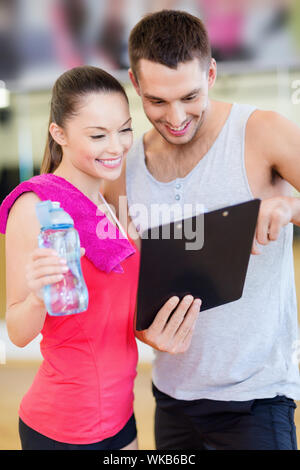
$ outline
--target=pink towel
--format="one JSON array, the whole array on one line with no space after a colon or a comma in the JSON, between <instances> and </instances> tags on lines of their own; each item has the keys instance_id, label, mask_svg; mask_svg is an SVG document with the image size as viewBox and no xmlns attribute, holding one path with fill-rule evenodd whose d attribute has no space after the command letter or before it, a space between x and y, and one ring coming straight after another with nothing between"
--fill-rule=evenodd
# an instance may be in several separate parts
<instances>
[{"instance_id":1,"label":"pink towel","mask_svg":"<svg viewBox=\"0 0 300 470\"><path fill-rule=\"evenodd\" d=\"M7 220L10 209L18 197L25 192L34 192L42 200L48 200L60 202L63 209L68 212L74 221L74 226L77 230L79 234L81 244L86 250L85 256L99 269L107 273L111 271L122 273L123 269L120 263L136 251L130 242L122 234L97 207L94 203L79 190L65 179L52 174L45 174L32 177L27 181L21 183L5 198L0 208L0 233L5 233ZM101 238L101 232L105 235Z\"/></svg>"}]
</instances>

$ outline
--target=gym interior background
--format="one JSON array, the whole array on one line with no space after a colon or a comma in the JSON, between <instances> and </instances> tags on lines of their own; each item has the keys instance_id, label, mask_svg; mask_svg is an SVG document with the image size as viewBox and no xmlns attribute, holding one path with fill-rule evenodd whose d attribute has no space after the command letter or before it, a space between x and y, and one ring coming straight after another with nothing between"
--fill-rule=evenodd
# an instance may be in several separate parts
<instances>
[{"instance_id":1,"label":"gym interior background","mask_svg":"<svg viewBox=\"0 0 300 470\"><path fill-rule=\"evenodd\" d=\"M218 67L218 80L210 96L220 100L253 104L263 109L276 110L300 126L300 3L296 0L159 0L145 1L139 0L43 0L0 0L0 36L2 52L0 58L0 202L19 182L38 174L46 138L51 88L56 78L65 70L74 66L85 64L97 65L111 72L124 84L130 100L130 108L133 119L134 139L151 127L143 113L140 101L129 82L127 73L128 65L127 42L129 31L144 13L165 8L185 10L202 18L207 26ZM39 337L23 349L17 348L9 341L5 326L5 263L4 236L0 234L0 449L20 449L17 426L17 413L20 400L30 385L41 360L39 349ZM154 402L151 392L151 363L153 356L152 349L138 342L140 355L135 390L135 408L141 449L154 449L153 424ZM298 299L300 295L300 230L295 228L294 246L295 274ZM296 421L300 428L300 412L296 410Z\"/></svg>"}]
</instances>

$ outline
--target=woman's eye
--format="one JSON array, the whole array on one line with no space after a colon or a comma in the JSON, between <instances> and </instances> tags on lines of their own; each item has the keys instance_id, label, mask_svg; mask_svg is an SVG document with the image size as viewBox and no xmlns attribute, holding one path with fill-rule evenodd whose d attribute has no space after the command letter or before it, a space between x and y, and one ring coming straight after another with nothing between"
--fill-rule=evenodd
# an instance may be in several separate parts
<instances>
[{"instance_id":1,"label":"woman's eye","mask_svg":"<svg viewBox=\"0 0 300 470\"><path fill-rule=\"evenodd\" d=\"M90 137L93 139L100 139L105 137L105 135L95 135Z\"/></svg>"},{"instance_id":2,"label":"woman's eye","mask_svg":"<svg viewBox=\"0 0 300 470\"><path fill-rule=\"evenodd\" d=\"M131 132L134 130L131 128L127 128L122 130L120 131L125 133L126 132Z\"/></svg>"}]
</instances>

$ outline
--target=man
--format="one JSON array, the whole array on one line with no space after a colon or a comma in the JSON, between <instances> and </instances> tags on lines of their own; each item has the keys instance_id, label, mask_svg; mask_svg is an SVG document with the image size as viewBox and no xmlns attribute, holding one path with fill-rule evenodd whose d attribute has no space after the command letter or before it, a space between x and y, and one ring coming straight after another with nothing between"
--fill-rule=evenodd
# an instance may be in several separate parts
<instances>
[{"instance_id":1,"label":"man","mask_svg":"<svg viewBox=\"0 0 300 470\"><path fill-rule=\"evenodd\" d=\"M166 322L171 309L167 302L147 331L135 333L137 337L157 350L153 366L153 390L156 401L155 432L157 449L297 449L294 419L295 400L300 400L300 386L298 365L292 358L297 335L297 310L293 270L292 239L293 224L300 225L300 200L292 196L292 186L300 190L300 129L276 112L258 110L253 106L233 104L211 100L207 94L216 81L216 64L211 54L206 31L200 20L184 12L164 10L144 17L132 30L129 41L130 78L142 101L144 111L154 127L136 142L128 155L122 178L108 189L107 196L112 204L118 205L117 196L127 193L129 209L138 203L149 207L156 202L187 204L203 203L207 211L259 197L262 201L243 295L241 300L195 314L185 313L182 301L178 306L172 328Z\"/></svg>"}]
</instances>

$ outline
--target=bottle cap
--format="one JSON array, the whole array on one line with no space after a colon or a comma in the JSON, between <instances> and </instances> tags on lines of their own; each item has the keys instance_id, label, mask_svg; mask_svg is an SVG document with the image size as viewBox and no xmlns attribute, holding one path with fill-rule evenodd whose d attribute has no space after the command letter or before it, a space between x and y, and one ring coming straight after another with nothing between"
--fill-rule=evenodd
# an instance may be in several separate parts
<instances>
[{"instance_id":1,"label":"bottle cap","mask_svg":"<svg viewBox=\"0 0 300 470\"><path fill-rule=\"evenodd\" d=\"M43 229L48 229L65 228L73 226L74 222L70 215L61 208L59 202L47 200L37 203L36 207L36 211L40 224Z\"/></svg>"}]
</instances>

